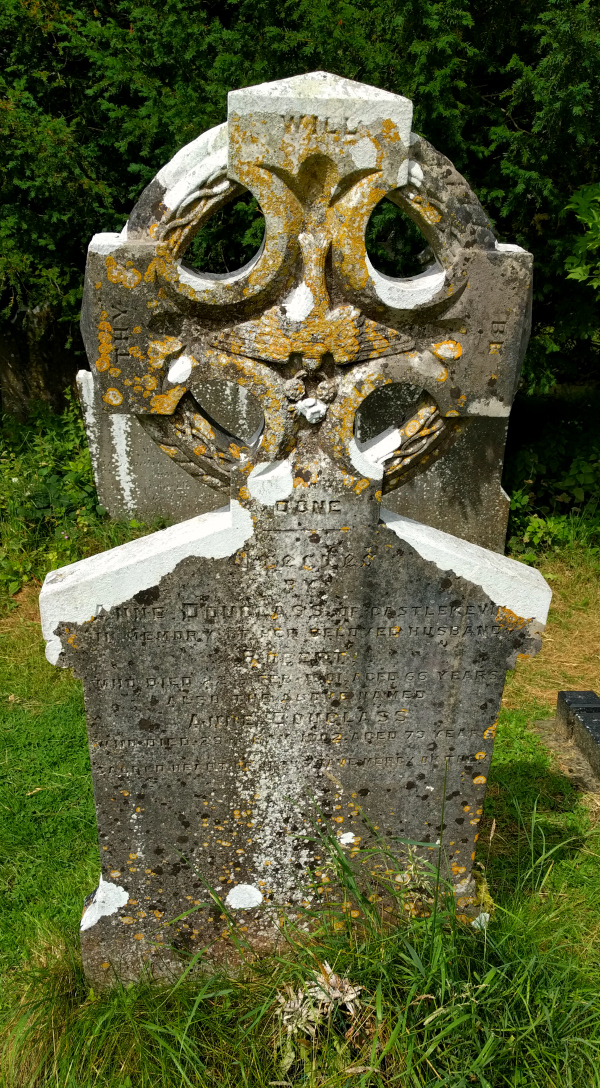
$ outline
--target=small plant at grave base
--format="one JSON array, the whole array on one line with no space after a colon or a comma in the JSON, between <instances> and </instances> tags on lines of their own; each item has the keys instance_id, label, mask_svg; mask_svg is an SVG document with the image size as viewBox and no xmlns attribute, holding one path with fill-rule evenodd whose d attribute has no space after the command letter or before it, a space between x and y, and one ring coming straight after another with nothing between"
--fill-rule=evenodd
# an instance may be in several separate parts
<instances>
[{"instance_id":1,"label":"small plant at grave base","mask_svg":"<svg viewBox=\"0 0 600 1088\"><path fill-rule=\"evenodd\" d=\"M306 1042L298 1037L307 1034L313 1041L320 1029L332 1028L332 1021L336 1013L341 1013L342 1039L347 1042L357 1036L359 1028L356 1022L361 1007L359 995L363 987L354 985L346 978L342 978L333 971L326 960L321 970L315 976L314 982L306 982L302 988L295 989L290 985L286 986L283 993L277 994L278 1009L277 1014L281 1021L281 1027L285 1032L283 1039L279 1038L278 1043L282 1050L281 1069L283 1075L287 1074L296 1060L306 1060ZM368 1026L364 1022L360 1026L363 1033Z\"/></svg>"}]
</instances>

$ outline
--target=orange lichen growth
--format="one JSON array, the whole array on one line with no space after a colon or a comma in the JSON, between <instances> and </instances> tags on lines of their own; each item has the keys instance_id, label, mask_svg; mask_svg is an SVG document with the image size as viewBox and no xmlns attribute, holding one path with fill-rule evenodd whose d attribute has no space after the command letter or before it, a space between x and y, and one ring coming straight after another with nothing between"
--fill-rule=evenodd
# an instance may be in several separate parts
<instances>
[{"instance_id":1,"label":"orange lichen growth","mask_svg":"<svg viewBox=\"0 0 600 1088\"><path fill-rule=\"evenodd\" d=\"M167 336L160 340L156 340L150 341L148 349L148 364L151 369L159 369L163 367L165 360L183 347L182 342L176 338L171 336Z\"/></svg>"},{"instance_id":2,"label":"orange lichen growth","mask_svg":"<svg viewBox=\"0 0 600 1088\"><path fill-rule=\"evenodd\" d=\"M415 209L419 214L428 224L433 225L441 221L442 215L438 208L433 203L424 201L423 197L418 194L412 193L408 198Z\"/></svg>"},{"instance_id":3,"label":"orange lichen growth","mask_svg":"<svg viewBox=\"0 0 600 1088\"><path fill-rule=\"evenodd\" d=\"M207 419L198 413L194 413L193 420L194 430L196 431L208 440L211 440L215 438L215 433Z\"/></svg>"},{"instance_id":4,"label":"orange lichen growth","mask_svg":"<svg viewBox=\"0 0 600 1088\"><path fill-rule=\"evenodd\" d=\"M98 346L99 356L95 364L97 370L101 372L109 369L111 363L110 356L115 350L112 337L112 328L108 320L108 314L104 309L101 313L101 319L98 325Z\"/></svg>"},{"instance_id":5,"label":"orange lichen growth","mask_svg":"<svg viewBox=\"0 0 600 1088\"><path fill-rule=\"evenodd\" d=\"M157 414L166 415L172 414L179 401L187 389L184 385L177 385L166 393L153 395L150 401L152 411Z\"/></svg>"},{"instance_id":6,"label":"orange lichen growth","mask_svg":"<svg viewBox=\"0 0 600 1088\"><path fill-rule=\"evenodd\" d=\"M496 624L510 631L517 630L521 630L531 622L531 618L524 618L517 615L509 609L501 606L498 609L495 619Z\"/></svg>"},{"instance_id":7,"label":"orange lichen growth","mask_svg":"<svg viewBox=\"0 0 600 1088\"><path fill-rule=\"evenodd\" d=\"M115 407L120 405L123 401L123 397L119 390L115 388L108 388L102 398L106 404Z\"/></svg>"},{"instance_id":8,"label":"orange lichen growth","mask_svg":"<svg viewBox=\"0 0 600 1088\"><path fill-rule=\"evenodd\" d=\"M462 354L463 350L461 344L451 338L431 345L431 351L439 358L445 360L457 360Z\"/></svg>"},{"instance_id":9,"label":"orange lichen growth","mask_svg":"<svg viewBox=\"0 0 600 1088\"><path fill-rule=\"evenodd\" d=\"M120 284L129 289L135 288L142 281L142 275L133 265L133 261L127 261L125 267L121 265L109 254L105 261L108 280L114 284Z\"/></svg>"}]
</instances>

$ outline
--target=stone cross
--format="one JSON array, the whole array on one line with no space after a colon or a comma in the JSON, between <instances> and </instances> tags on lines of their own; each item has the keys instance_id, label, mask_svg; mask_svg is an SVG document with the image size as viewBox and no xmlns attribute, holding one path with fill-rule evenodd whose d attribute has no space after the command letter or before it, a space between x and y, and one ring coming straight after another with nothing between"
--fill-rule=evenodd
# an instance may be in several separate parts
<instances>
[{"instance_id":1,"label":"stone cross","mask_svg":"<svg viewBox=\"0 0 600 1088\"><path fill-rule=\"evenodd\" d=\"M230 93L228 120L180 150L145 190L121 234L96 234L89 247L82 326L93 378L82 377L87 422L103 501L113 513L155 513L177 519L215 507L228 496L230 473L242 445L251 460L282 459L296 442L301 421L322 422L319 441L338 470L361 479L379 479L388 504L399 513L493 549L503 551L509 502L500 485L507 422L530 329L532 256L517 246L497 243L479 201L448 159L411 131L412 103L401 96L319 72ZM185 251L211 215L249 188L266 217L264 245L246 266L226 276L209 276L185 265ZM428 266L421 275L395 280L376 271L365 250L365 231L372 212L383 199L393 202L422 232ZM156 498L156 462L141 428L155 441L158 455L173 460L172 479ZM182 469L194 478L184 488Z\"/></svg>"},{"instance_id":2,"label":"stone cross","mask_svg":"<svg viewBox=\"0 0 600 1088\"><path fill-rule=\"evenodd\" d=\"M411 104L404 98L321 73L231 93L228 123L183 149L147 188L122 235L94 238L86 276L85 337L103 400L114 411L134 415L164 452L229 498L228 505L48 575L40 599L48 657L83 679L99 835L101 877L81 919L84 962L90 979L136 978L145 967L160 975L181 970L182 954L205 950L207 959L235 960L224 911L239 918L248 941L257 951L274 947L278 912L306 904L325 857L319 834L330 834L360 871L364 850L383 838L395 854L400 875L410 841L453 882L461 918L475 905L472 865L506 669L537 651L551 593L536 570L381 506L382 491L449 478L439 471L477 420L506 422L526 320L529 257L511 246L498 249L478 203L448 162L410 133ZM243 185L256 193L266 218L265 246L249 266L228 277L208 277L185 267L180 255L209 214ZM420 222L438 259L421 277L396 282L376 273L364 251L364 230L373 207L388 193ZM460 482L466 504L476 478Z\"/></svg>"}]
</instances>

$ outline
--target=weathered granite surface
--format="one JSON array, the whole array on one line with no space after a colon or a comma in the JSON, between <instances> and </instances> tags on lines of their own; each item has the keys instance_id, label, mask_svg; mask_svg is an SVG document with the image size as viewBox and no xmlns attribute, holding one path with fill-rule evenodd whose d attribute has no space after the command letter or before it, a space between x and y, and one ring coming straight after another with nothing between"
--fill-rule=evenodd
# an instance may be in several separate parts
<instances>
[{"instance_id":1,"label":"weathered granite surface","mask_svg":"<svg viewBox=\"0 0 600 1088\"><path fill-rule=\"evenodd\" d=\"M248 939L259 951L273 943L277 932L269 905L296 904L306 899L306 878L323 856L311 833L316 803L323 826L331 830L351 857L380 833L403 857L402 839L423 842L422 853L437 861L436 843L443 837L443 864L462 908L473 899L471 869L506 669L520 656L536 653L551 592L539 573L523 565L382 510L372 490L333 499L317 486L293 489L286 499L267 494L261 497L188 522L48 575L41 601L45 633L59 632L49 643L49 656L83 678L98 824L103 884L82 919L82 948L88 977L100 983L115 970L122 978L136 978L145 962L158 974L178 970L178 951L210 947L206 957L221 960L233 954L222 915L208 897L207 884L243 919ZM442 837L441 813L446 776L445 825ZM209 904L182 919L196 904Z\"/></svg>"},{"instance_id":2,"label":"weathered granite surface","mask_svg":"<svg viewBox=\"0 0 600 1088\"><path fill-rule=\"evenodd\" d=\"M322 438L341 469L360 478L381 479L387 505L405 515L502 552L509 504L500 484L508 418L529 333L532 257L517 246L497 243L481 204L450 162L411 130L412 104L406 98L318 71L229 93L228 120L181 149L145 189L121 234L96 234L89 247L81 325L98 397L113 420L135 416L160 450L203 484L216 486L227 498L231 471L243 447L254 463L286 457L305 421L322 422ZM225 276L203 274L185 265L185 251L211 215L248 189L256 196L266 219L265 243L248 265ZM428 264L423 274L403 279L384 276L374 268L365 250L365 232L372 210L385 198L395 203L422 231ZM150 474L139 473L139 504L155 508L157 494ZM119 488L103 502L113 514L122 508ZM171 516L170 495L164 490L165 516ZM215 402L215 382L223 394Z\"/></svg>"}]
</instances>

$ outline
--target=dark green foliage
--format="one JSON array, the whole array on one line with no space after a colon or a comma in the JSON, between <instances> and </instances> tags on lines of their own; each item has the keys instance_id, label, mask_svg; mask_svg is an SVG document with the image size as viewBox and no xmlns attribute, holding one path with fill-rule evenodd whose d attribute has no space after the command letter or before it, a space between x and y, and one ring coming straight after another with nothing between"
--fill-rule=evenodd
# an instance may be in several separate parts
<instances>
[{"instance_id":1,"label":"dark green foliage","mask_svg":"<svg viewBox=\"0 0 600 1088\"><path fill-rule=\"evenodd\" d=\"M65 341L75 334L87 242L94 231L119 229L144 185L180 146L225 117L228 89L321 68L408 95L415 102L415 127L452 159L476 189L502 238L530 247L536 256L535 329L524 377L529 390L549 388L556 377L572 380L591 375L598 353L593 339L598 323L594 292L588 285L566 280L565 261L574 254L581 227L572 211L564 213L578 187L598 180L600 37L596 5L589 0L527 0L517 5L498 0L251 0L164 0L3 0L0 25L4 46L0 120L3 158L0 233L4 318L22 325L32 307L49 308L65 325ZM196 245L191 260L223 267L248 258L261 235L250 214L236 212L235 244L216 223ZM394 271L394 246L386 239L389 271ZM400 245L396 270L407 254Z\"/></svg>"},{"instance_id":2,"label":"dark green foliage","mask_svg":"<svg viewBox=\"0 0 600 1088\"><path fill-rule=\"evenodd\" d=\"M193 240L185 256L185 262L201 271L222 274L241 268L245 264L253 257L260 247L264 234L264 219L255 198L247 193L231 203L211 217L204 230L200 231Z\"/></svg>"},{"instance_id":3,"label":"dark green foliage","mask_svg":"<svg viewBox=\"0 0 600 1088\"><path fill-rule=\"evenodd\" d=\"M366 236L366 246L370 259L377 270L388 276L413 276L423 272L427 264L434 258L423 236L415 225L394 203L384 199L375 208L367 225Z\"/></svg>"},{"instance_id":4,"label":"dark green foliage","mask_svg":"<svg viewBox=\"0 0 600 1088\"><path fill-rule=\"evenodd\" d=\"M565 260L569 273L568 278L583 283L587 282L596 292L600 292L600 219L600 182L591 185L587 185L576 191L567 207L567 211L573 211L577 219L585 229L585 233L576 239L573 254Z\"/></svg>"},{"instance_id":5,"label":"dark green foliage","mask_svg":"<svg viewBox=\"0 0 600 1088\"><path fill-rule=\"evenodd\" d=\"M511 514L509 528L509 543L513 551L524 553L537 545L566 544L577 538L593 547L600 547L600 432L598 426L600 396L594 386L559 389L558 395L517 397L511 418L505 464L504 485L511 498Z\"/></svg>"},{"instance_id":6,"label":"dark green foliage","mask_svg":"<svg viewBox=\"0 0 600 1088\"><path fill-rule=\"evenodd\" d=\"M111 522L98 502L84 427L78 405L68 395L66 410L60 415L55 415L44 405L37 405L24 424L4 414L0 421L0 606L30 580L41 581L48 571L77 560L85 555L112 547L147 531L134 520L127 525Z\"/></svg>"}]
</instances>

